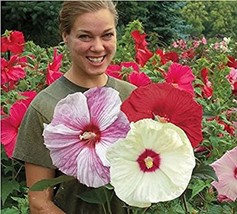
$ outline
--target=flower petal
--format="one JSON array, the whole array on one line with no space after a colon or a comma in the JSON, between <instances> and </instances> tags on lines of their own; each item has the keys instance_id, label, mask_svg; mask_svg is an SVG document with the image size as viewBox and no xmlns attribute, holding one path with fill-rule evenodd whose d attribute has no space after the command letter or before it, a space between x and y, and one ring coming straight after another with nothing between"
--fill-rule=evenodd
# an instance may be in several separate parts
<instances>
[{"instance_id":1,"label":"flower petal","mask_svg":"<svg viewBox=\"0 0 237 214\"><path fill-rule=\"evenodd\" d=\"M85 92L85 96L87 97L91 118L94 124L97 124L102 132L104 130L113 123L117 118L120 111L121 99L120 101L119 93L115 90L111 88L108 88L102 87L100 88L94 88L89 90Z\"/></svg>"},{"instance_id":2,"label":"flower petal","mask_svg":"<svg viewBox=\"0 0 237 214\"><path fill-rule=\"evenodd\" d=\"M78 180L82 183L90 187L95 187L95 188L108 184L110 180L109 173L109 168L102 165L101 161L97 155L96 154L94 150L87 147L84 147L82 151L80 153L77 158L77 169L78 167L77 176Z\"/></svg>"},{"instance_id":3,"label":"flower petal","mask_svg":"<svg viewBox=\"0 0 237 214\"><path fill-rule=\"evenodd\" d=\"M120 139L107 150L107 157L110 162L111 166L110 170L111 174L111 183L114 187L117 195L120 199L132 206L136 206L140 207L149 206L150 203L154 203L171 200L176 198L182 194L186 188L191 178L192 171L195 165L195 159L192 147L185 133L178 127L172 124L165 124L149 119L143 119L131 125L131 129L125 139ZM156 170L144 172L140 167L137 161L143 151L147 150L148 149L160 155L160 166L158 166Z\"/></svg>"},{"instance_id":4,"label":"flower petal","mask_svg":"<svg viewBox=\"0 0 237 214\"><path fill-rule=\"evenodd\" d=\"M54 119L52 120L52 124L55 125L60 124L64 124L74 130L79 130L84 128L85 124L90 124L90 116L88 107L87 103L87 99L83 93L79 92L72 94L69 95L65 98L59 101L55 108L54 113Z\"/></svg>"}]
</instances>

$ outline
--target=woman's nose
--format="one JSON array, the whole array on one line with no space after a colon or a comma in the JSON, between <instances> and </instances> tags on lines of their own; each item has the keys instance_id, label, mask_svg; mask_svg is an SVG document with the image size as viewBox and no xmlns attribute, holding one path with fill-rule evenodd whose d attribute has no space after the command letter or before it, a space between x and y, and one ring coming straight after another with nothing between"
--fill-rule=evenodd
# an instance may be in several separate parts
<instances>
[{"instance_id":1,"label":"woman's nose","mask_svg":"<svg viewBox=\"0 0 237 214\"><path fill-rule=\"evenodd\" d=\"M95 38L92 43L91 47L91 51L94 51L99 52L104 50L104 48L103 41L99 38Z\"/></svg>"}]
</instances>

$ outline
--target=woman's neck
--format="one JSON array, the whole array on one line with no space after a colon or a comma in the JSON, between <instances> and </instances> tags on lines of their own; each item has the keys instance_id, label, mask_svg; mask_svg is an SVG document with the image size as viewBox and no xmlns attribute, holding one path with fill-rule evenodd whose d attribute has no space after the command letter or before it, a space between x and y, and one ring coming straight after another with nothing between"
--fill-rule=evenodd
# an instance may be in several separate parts
<instances>
[{"instance_id":1,"label":"woman's neck","mask_svg":"<svg viewBox=\"0 0 237 214\"><path fill-rule=\"evenodd\" d=\"M89 88L98 87L106 85L106 84L108 80L108 76L104 73L99 75L93 76L84 76L75 72L72 72L71 68L70 70L65 73L64 76L70 81L77 85L85 88Z\"/></svg>"}]
</instances>

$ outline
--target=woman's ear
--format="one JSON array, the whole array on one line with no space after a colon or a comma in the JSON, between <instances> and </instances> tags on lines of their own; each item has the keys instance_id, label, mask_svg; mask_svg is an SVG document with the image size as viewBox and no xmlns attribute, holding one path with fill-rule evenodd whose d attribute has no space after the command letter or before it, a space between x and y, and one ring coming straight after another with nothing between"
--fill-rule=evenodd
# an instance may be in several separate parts
<instances>
[{"instance_id":1,"label":"woman's ear","mask_svg":"<svg viewBox=\"0 0 237 214\"><path fill-rule=\"evenodd\" d=\"M62 35L63 40L66 45L67 43L67 34L64 32Z\"/></svg>"}]
</instances>

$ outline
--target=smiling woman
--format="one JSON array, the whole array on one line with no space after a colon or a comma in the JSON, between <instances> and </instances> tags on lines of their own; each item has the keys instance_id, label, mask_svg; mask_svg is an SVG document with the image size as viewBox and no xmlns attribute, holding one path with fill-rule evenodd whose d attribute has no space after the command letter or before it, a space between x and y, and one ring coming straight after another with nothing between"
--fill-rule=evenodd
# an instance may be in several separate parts
<instances>
[{"instance_id":1,"label":"smiling woman","mask_svg":"<svg viewBox=\"0 0 237 214\"><path fill-rule=\"evenodd\" d=\"M71 66L67 72L48 87L40 92L32 102L26 113L19 130L17 142L13 156L14 158L25 162L26 176L27 185L30 187L34 184L43 179L51 179L71 170L71 175L80 179L67 182L60 185L56 191L50 189L43 191L29 192L30 209L32 214L46 214L50 213L55 214L65 213L70 214L77 214L81 213L92 214L108 213L103 206L82 201L79 197L82 193L90 191L92 186L97 186L105 183L109 181L104 172L108 171L105 161L95 166L91 162L93 156L95 160L104 155L108 143L112 143L116 140L115 135L119 137L117 129L112 127L107 130L104 124L112 121L107 121L109 117L109 113L119 109L121 101L125 100L136 87L127 82L107 76L105 72L116 52L116 35L117 13L114 4L110 1L101 1L64 1L60 15L60 29L62 37L70 53L71 59ZM70 133L77 132L75 147L69 147L70 153L62 153L63 156L55 156L55 151L48 142L48 138L44 139L42 135L44 130L44 124L51 124L58 105L69 95L76 95L78 92L81 97L89 96L88 102L83 104L79 99L76 103L76 108L69 102L65 109L57 115L57 121L65 120L66 125L73 123L79 125L70 130ZM102 110L99 106L91 107L97 96L90 96L88 94L89 89L98 87L103 88L107 88L111 87L118 92L112 93L111 99L100 100L101 104L108 102L110 107L114 106L113 110ZM111 212L114 214L126 213L123 203L114 195L111 202ZM54 146L59 144L63 148L67 146L71 139L69 135L70 140L64 141L60 138L56 140ZM82 110L87 105L95 110L85 118ZM116 119L116 127L124 125L123 121ZM72 110L73 114L71 119L64 117L69 114L67 110ZM98 115L99 119L98 124L91 124L90 121L94 121ZM60 129L55 128L56 135L61 136ZM119 128L122 137L127 131ZM72 165L71 158L77 160ZM65 162L70 165L60 166ZM78 115L76 122L74 113ZM83 133L80 128L84 124ZM104 97L100 92L98 97ZM80 153L76 148L82 148ZM104 117L100 117L103 112ZM86 147L86 142L90 142ZM70 166L68 170L65 166Z\"/></svg>"}]
</instances>

